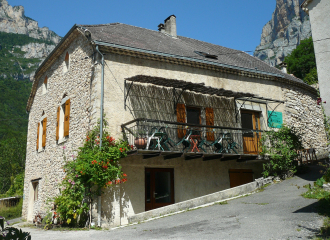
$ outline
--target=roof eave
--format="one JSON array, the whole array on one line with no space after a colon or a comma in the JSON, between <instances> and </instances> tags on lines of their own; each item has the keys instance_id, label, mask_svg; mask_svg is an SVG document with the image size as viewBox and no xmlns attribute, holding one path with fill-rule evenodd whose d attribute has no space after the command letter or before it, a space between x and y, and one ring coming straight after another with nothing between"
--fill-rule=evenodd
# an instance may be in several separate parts
<instances>
[{"instance_id":1,"label":"roof eave","mask_svg":"<svg viewBox=\"0 0 330 240\"><path fill-rule=\"evenodd\" d=\"M255 70L247 68L230 65L206 60L199 59L177 55L159 52L131 47L117 44L104 42L95 40L93 42L97 45L101 45L105 46L118 48L139 52L162 56L165 57L170 57L185 60L202 63L214 65L222 67L229 68L237 70L245 71L253 73L262 74L271 76L276 77L280 77L282 78L283 76L279 74L275 74L258 70Z\"/></svg>"}]
</instances>

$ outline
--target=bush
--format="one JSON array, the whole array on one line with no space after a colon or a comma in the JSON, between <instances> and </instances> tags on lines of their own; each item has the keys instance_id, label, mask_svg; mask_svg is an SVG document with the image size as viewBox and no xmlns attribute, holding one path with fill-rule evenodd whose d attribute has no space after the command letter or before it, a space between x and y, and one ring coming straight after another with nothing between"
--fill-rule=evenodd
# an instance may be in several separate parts
<instances>
[{"instance_id":1,"label":"bush","mask_svg":"<svg viewBox=\"0 0 330 240\"><path fill-rule=\"evenodd\" d=\"M16 206L10 207L5 207L7 206L0 205L0 210L1 216L9 220L12 219L17 218L22 216L22 207L23 201L21 198L19 202Z\"/></svg>"},{"instance_id":2,"label":"bush","mask_svg":"<svg viewBox=\"0 0 330 240\"><path fill-rule=\"evenodd\" d=\"M284 125L277 131L269 131L264 133L261 139L261 144L262 148L261 155L269 155L269 162L263 165L264 167L263 176L267 177L271 175L284 177L282 176L288 172L295 173L296 169L294 162L294 160L297 156L297 150L302 148L300 137L294 130Z\"/></svg>"},{"instance_id":3,"label":"bush","mask_svg":"<svg viewBox=\"0 0 330 240\"><path fill-rule=\"evenodd\" d=\"M63 169L67 174L60 185L60 195L55 198L56 211L55 215L60 218L61 223L71 226L85 226L89 213L89 205L94 197L98 196L105 187L109 187L115 184L123 183L127 181L127 175L122 172L119 164L119 160L128 155L125 153L132 148L125 142L120 140L118 141L111 137L107 131L103 130L102 145L100 149L100 139L98 135L100 131L99 125L87 135L83 148L79 148L78 156L72 156L74 161L67 161ZM65 153L65 147L63 147L64 158L67 160ZM107 122L103 120L105 129Z\"/></svg>"}]
</instances>

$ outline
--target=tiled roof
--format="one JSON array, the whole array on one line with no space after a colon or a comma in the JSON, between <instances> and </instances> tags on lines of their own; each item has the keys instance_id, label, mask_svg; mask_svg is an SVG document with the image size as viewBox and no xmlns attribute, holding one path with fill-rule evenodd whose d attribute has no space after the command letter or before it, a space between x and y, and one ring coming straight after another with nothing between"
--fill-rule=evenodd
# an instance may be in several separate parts
<instances>
[{"instance_id":1,"label":"tiled roof","mask_svg":"<svg viewBox=\"0 0 330 240\"><path fill-rule=\"evenodd\" d=\"M278 75L284 78L291 80L295 82L304 84L302 80L288 74L284 73L278 69L271 66L257 58L250 55L244 52L201 41L181 36L174 38L165 33L120 23L110 23L112 24L92 25L78 25L88 29L91 33L91 37L93 41L97 41L130 47L138 49L168 54L195 59L204 60L224 65L228 67L245 69L249 71L255 71ZM204 52L208 53L212 55L217 55L218 59L206 58L195 53L195 51Z\"/></svg>"}]
</instances>

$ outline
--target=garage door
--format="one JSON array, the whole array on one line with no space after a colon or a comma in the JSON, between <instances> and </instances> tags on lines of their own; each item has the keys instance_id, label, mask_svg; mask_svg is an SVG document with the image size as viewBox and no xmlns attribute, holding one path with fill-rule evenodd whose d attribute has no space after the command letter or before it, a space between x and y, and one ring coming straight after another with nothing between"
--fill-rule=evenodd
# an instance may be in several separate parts
<instances>
[{"instance_id":1,"label":"garage door","mask_svg":"<svg viewBox=\"0 0 330 240\"><path fill-rule=\"evenodd\" d=\"M252 169L231 169L229 170L230 186L231 188L234 187L248 183L253 181L253 173Z\"/></svg>"}]
</instances>

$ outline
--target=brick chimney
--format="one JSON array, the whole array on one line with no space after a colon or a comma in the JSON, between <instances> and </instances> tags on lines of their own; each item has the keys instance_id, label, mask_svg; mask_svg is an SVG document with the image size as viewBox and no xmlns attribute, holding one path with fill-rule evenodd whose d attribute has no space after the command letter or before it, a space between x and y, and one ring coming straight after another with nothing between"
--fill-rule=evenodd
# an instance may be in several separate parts
<instances>
[{"instance_id":1,"label":"brick chimney","mask_svg":"<svg viewBox=\"0 0 330 240\"><path fill-rule=\"evenodd\" d=\"M177 37L176 19L176 16L174 15L172 15L170 16L164 20L164 25L162 24L159 25L159 31L164 32L175 38Z\"/></svg>"}]
</instances>

